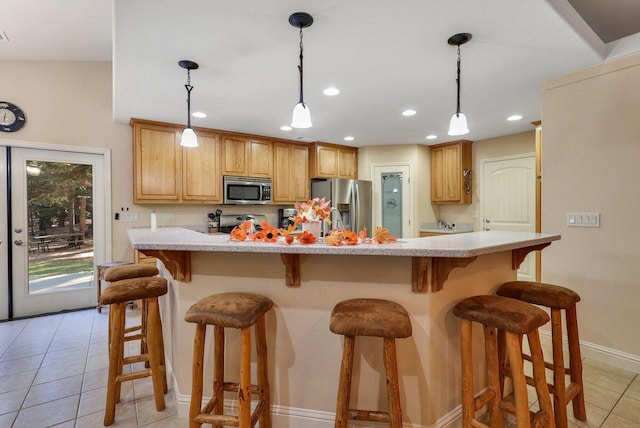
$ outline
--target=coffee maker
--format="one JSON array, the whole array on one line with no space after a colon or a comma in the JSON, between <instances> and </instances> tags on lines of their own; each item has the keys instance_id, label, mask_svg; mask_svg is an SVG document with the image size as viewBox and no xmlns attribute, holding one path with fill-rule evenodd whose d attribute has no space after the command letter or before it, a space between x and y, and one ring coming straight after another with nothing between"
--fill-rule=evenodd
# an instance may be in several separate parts
<instances>
[{"instance_id":1,"label":"coffee maker","mask_svg":"<svg viewBox=\"0 0 640 428\"><path fill-rule=\"evenodd\" d=\"M295 208L288 208L282 209L282 208L278 210L278 227L284 229L288 228L290 224L293 224L293 220L289 219L296 216L297 212Z\"/></svg>"}]
</instances>

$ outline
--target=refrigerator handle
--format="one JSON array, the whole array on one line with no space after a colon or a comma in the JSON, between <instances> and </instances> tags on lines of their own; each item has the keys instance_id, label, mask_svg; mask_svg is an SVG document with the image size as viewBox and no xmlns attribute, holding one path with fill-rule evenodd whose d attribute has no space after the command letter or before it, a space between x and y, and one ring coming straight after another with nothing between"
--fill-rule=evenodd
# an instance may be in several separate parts
<instances>
[{"instance_id":1,"label":"refrigerator handle","mask_svg":"<svg viewBox=\"0 0 640 428\"><path fill-rule=\"evenodd\" d=\"M358 185L357 181L354 182L352 197L351 206L352 219L351 217L352 231L358 233L359 223L359 205L360 201Z\"/></svg>"}]
</instances>

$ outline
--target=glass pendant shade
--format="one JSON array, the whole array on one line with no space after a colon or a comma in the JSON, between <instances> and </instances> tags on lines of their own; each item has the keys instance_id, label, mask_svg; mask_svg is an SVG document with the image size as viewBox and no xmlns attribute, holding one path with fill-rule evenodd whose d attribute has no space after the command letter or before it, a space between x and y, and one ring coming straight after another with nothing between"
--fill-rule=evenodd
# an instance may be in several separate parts
<instances>
[{"instance_id":1,"label":"glass pendant shade","mask_svg":"<svg viewBox=\"0 0 640 428\"><path fill-rule=\"evenodd\" d=\"M463 113L454 113L451 119L449 128L448 135L454 136L459 135L464 135L469 133L466 117Z\"/></svg>"},{"instance_id":2,"label":"glass pendant shade","mask_svg":"<svg viewBox=\"0 0 640 428\"><path fill-rule=\"evenodd\" d=\"M192 128L188 127L186 128L185 128L182 134L181 139L180 145L184 147L198 147L198 145L197 136Z\"/></svg>"},{"instance_id":3,"label":"glass pendant shade","mask_svg":"<svg viewBox=\"0 0 640 428\"><path fill-rule=\"evenodd\" d=\"M310 109L305 103L299 103L294 106L291 126L294 128L307 128L312 127L312 124L310 114Z\"/></svg>"}]
</instances>

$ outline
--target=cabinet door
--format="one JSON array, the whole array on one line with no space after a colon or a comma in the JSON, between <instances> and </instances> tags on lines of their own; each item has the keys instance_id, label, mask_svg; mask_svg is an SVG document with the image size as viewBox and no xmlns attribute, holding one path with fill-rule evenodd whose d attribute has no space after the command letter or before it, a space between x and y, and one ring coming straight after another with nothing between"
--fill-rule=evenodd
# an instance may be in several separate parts
<instances>
[{"instance_id":1,"label":"cabinet door","mask_svg":"<svg viewBox=\"0 0 640 428\"><path fill-rule=\"evenodd\" d=\"M224 137L222 145L222 174L227 175L244 176L248 175L248 160L246 154L246 141L243 139L236 139L228 137Z\"/></svg>"},{"instance_id":2,"label":"cabinet door","mask_svg":"<svg viewBox=\"0 0 640 428\"><path fill-rule=\"evenodd\" d=\"M342 148L338 150L338 178L346 178L357 179L357 150L349 148L347 149L342 149Z\"/></svg>"},{"instance_id":3,"label":"cabinet door","mask_svg":"<svg viewBox=\"0 0 640 428\"><path fill-rule=\"evenodd\" d=\"M316 146L317 176L323 178L330 178L338 176L338 151L336 147L324 146Z\"/></svg>"},{"instance_id":4,"label":"cabinet door","mask_svg":"<svg viewBox=\"0 0 640 428\"><path fill-rule=\"evenodd\" d=\"M290 167L291 175L290 179L291 199L293 201L305 201L309 199L310 195L309 161L308 150L307 146L299 146L295 145L290 147Z\"/></svg>"},{"instance_id":5,"label":"cabinet door","mask_svg":"<svg viewBox=\"0 0 640 428\"><path fill-rule=\"evenodd\" d=\"M291 197L291 170L290 145L283 143L275 143L273 148L274 150L274 166L273 183L272 196L274 202L289 202Z\"/></svg>"},{"instance_id":6,"label":"cabinet door","mask_svg":"<svg viewBox=\"0 0 640 428\"><path fill-rule=\"evenodd\" d=\"M461 200L461 176L462 172L461 165L461 147L458 143L444 148L443 164L444 174L444 181L445 201L456 202Z\"/></svg>"},{"instance_id":7,"label":"cabinet door","mask_svg":"<svg viewBox=\"0 0 640 428\"><path fill-rule=\"evenodd\" d=\"M134 202L139 203L158 201L177 202L180 198L180 187L181 155L179 141L179 132L174 129L144 124L135 124L133 129L134 135L134 186L135 191Z\"/></svg>"},{"instance_id":8,"label":"cabinet door","mask_svg":"<svg viewBox=\"0 0 640 428\"><path fill-rule=\"evenodd\" d=\"M200 134L198 137L198 147L190 148L183 148L183 157L182 180L183 184L182 197L183 201L220 203L222 200L221 193L222 189L219 163L220 153L220 140L218 135L204 135Z\"/></svg>"},{"instance_id":9,"label":"cabinet door","mask_svg":"<svg viewBox=\"0 0 640 428\"><path fill-rule=\"evenodd\" d=\"M442 202L445 200L444 179L444 148L431 149L431 198L432 202Z\"/></svg>"},{"instance_id":10,"label":"cabinet door","mask_svg":"<svg viewBox=\"0 0 640 428\"><path fill-rule=\"evenodd\" d=\"M273 173L273 150L272 143L270 142L252 140L248 142L249 171L248 175L254 177L271 178Z\"/></svg>"}]
</instances>

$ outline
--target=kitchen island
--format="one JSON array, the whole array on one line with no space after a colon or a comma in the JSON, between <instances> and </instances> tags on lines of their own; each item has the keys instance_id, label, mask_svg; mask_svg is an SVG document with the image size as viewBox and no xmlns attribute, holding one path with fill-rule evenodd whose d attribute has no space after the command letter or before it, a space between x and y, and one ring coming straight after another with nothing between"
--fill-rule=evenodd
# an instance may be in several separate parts
<instances>
[{"instance_id":1,"label":"kitchen island","mask_svg":"<svg viewBox=\"0 0 640 428\"><path fill-rule=\"evenodd\" d=\"M183 321L185 311L196 301L210 294L229 291L243 291L263 294L275 302L274 310L267 315L267 338L275 427L331 427L333 423L343 339L328 330L332 307L342 300L361 297L389 299L403 305L410 313L414 336L398 341L398 360L404 423L414 427L445 426L459 417L460 408L459 325L450 308L461 299L472 295L492 293L503 282L516 279L516 268L530 251L539 250L559 239L560 235L499 232L478 232L426 238L404 239L397 243L331 247L319 242L311 245L276 243L228 242L228 235L210 235L183 228L174 227L156 229L131 229L128 233L133 248L163 260L163 273L169 281L169 291L163 303L163 320L167 358L180 415L186 417L189 405L193 326ZM360 408L385 407L384 371L380 351L380 338L361 338L356 348L355 381L360 387L353 397L353 406ZM228 374L235 376L239 367L232 358L227 365ZM237 348L239 336L229 333L229 346ZM477 364L482 365L482 352L477 352ZM213 375L205 369L206 380ZM483 349L478 335L478 350Z\"/></svg>"}]
</instances>

